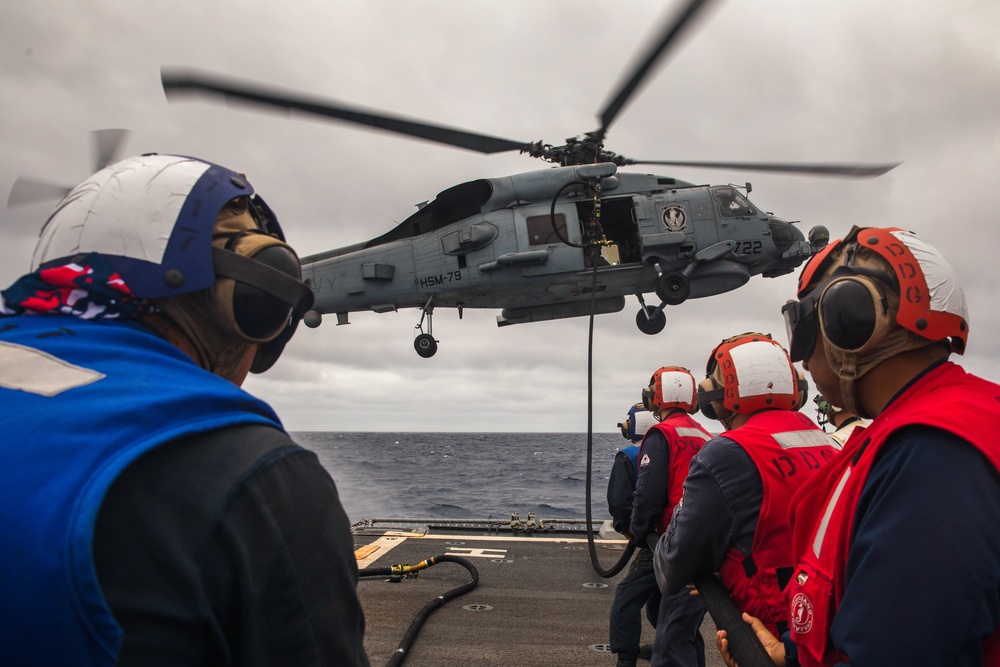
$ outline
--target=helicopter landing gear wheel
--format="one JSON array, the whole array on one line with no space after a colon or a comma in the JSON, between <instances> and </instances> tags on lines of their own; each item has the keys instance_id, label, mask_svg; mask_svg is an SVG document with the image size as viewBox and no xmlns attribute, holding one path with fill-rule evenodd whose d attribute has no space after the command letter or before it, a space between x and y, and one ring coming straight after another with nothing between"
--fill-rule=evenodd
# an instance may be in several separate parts
<instances>
[{"instance_id":1,"label":"helicopter landing gear wheel","mask_svg":"<svg viewBox=\"0 0 1000 667\"><path fill-rule=\"evenodd\" d=\"M638 313L636 317L636 324L640 331L648 335L654 335L659 333L664 329L666 322L666 317L662 310L657 311L658 309L651 306L643 306Z\"/></svg>"},{"instance_id":2,"label":"helicopter landing gear wheel","mask_svg":"<svg viewBox=\"0 0 1000 667\"><path fill-rule=\"evenodd\" d=\"M422 333L415 338L414 343L414 347L418 355L424 358L430 358L436 353L438 345L437 342L430 334Z\"/></svg>"},{"instance_id":3,"label":"helicopter landing gear wheel","mask_svg":"<svg viewBox=\"0 0 1000 667\"><path fill-rule=\"evenodd\" d=\"M420 321L415 328L421 332L415 338L414 343L414 347L418 355L423 358L431 358L436 352L438 347L438 343L432 334L433 298L432 294L421 309L422 312ZM427 333L424 332L423 325L425 318L427 321Z\"/></svg>"},{"instance_id":4,"label":"helicopter landing gear wheel","mask_svg":"<svg viewBox=\"0 0 1000 667\"><path fill-rule=\"evenodd\" d=\"M678 305L684 302L690 296L690 281L686 276L678 272L673 272L660 276L657 280L655 286L655 292L662 302L668 305Z\"/></svg>"}]
</instances>

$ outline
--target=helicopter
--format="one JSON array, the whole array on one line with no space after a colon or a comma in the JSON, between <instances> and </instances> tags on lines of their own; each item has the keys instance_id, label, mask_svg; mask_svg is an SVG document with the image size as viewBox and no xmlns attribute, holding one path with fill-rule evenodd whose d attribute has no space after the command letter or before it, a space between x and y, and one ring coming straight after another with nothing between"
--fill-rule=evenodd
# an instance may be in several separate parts
<instances>
[{"instance_id":1,"label":"helicopter","mask_svg":"<svg viewBox=\"0 0 1000 667\"><path fill-rule=\"evenodd\" d=\"M599 114L600 127L556 145L507 139L387 114L191 70L161 69L161 82L169 100L195 94L228 101L303 112L487 154L515 151L553 163L554 167L502 177L477 179L447 188L393 228L370 240L300 258L303 276L315 293L314 307L303 320L308 327L319 327L325 314L335 314L337 325L348 324L350 312L390 312L413 307L421 310L413 347L425 359L438 351L431 320L436 308L478 308L500 309L498 326L617 312L625 308L626 296L635 295L640 305L635 324L644 334L657 334L666 327L665 307L738 289L754 276L775 277L790 273L827 244L830 232L820 225L805 234L791 222L761 210L748 199L752 185L699 185L668 176L620 171L620 166L643 165L720 168L826 176L873 177L887 172L898 164L828 164L664 161L631 159L604 148L609 128L643 80L711 0L689 0L679 13L666 22L654 42ZM657 305L646 305L645 294L656 294Z\"/></svg>"}]
</instances>

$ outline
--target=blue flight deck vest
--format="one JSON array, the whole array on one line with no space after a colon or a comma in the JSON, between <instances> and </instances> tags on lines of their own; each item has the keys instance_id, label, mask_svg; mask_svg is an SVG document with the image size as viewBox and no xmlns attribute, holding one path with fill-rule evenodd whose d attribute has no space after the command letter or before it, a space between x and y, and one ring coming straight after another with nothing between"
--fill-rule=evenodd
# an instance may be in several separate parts
<instances>
[{"instance_id":1,"label":"blue flight deck vest","mask_svg":"<svg viewBox=\"0 0 1000 667\"><path fill-rule=\"evenodd\" d=\"M623 452L632 464L633 469L637 476L638 472L638 454L640 449L638 445L632 445L620 450L622 454Z\"/></svg>"},{"instance_id":2,"label":"blue flight deck vest","mask_svg":"<svg viewBox=\"0 0 1000 667\"><path fill-rule=\"evenodd\" d=\"M229 382L200 368L179 350L136 324L86 321L64 316L31 315L0 318L0 661L5 665L114 665L123 635L105 602L93 567L92 542L96 517L108 489L125 468L143 454L171 440L232 425L253 423L282 426L270 407Z\"/></svg>"}]
</instances>

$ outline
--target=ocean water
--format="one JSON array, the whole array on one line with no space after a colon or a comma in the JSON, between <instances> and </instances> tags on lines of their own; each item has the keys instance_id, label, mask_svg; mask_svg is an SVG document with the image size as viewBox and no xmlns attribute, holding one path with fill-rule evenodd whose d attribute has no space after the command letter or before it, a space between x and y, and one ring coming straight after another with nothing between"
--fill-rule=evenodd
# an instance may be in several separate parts
<instances>
[{"instance_id":1,"label":"ocean water","mask_svg":"<svg viewBox=\"0 0 1000 667\"><path fill-rule=\"evenodd\" d=\"M524 519L529 511L541 518L585 518L587 434L558 433L381 433L359 432L295 432L290 435L299 444L315 452L336 483L344 507L352 523L365 518L392 518L409 517L439 519L483 518L508 519L516 511ZM594 520L609 518L606 499L607 481L616 451L629 443L617 433L595 433L593 437L592 508Z\"/></svg>"}]
</instances>

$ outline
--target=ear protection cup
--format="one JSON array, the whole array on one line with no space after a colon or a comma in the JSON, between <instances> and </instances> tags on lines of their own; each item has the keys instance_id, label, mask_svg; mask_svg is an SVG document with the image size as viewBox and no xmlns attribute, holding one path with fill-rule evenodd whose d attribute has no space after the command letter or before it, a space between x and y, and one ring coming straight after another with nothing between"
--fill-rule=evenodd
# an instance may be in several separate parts
<instances>
[{"instance_id":1,"label":"ear protection cup","mask_svg":"<svg viewBox=\"0 0 1000 667\"><path fill-rule=\"evenodd\" d=\"M884 284L900 297L894 313L895 323L919 336L932 341L949 340L953 352L963 354L968 336L968 308L958 277L948 262L935 248L912 233L898 228L864 228L854 227L844 240L829 243L824 250L811 258L800 275L797 294L800 302L805 301L810 293L823 288L823 275L829 282L842 270L861 275L886 272L882 267L872 271L873 261L862 257L866 252L881 259L889 267ZM843 341L849 344L857 341L848 338ZM835 266L839 267L831 274L830 269Z\"/></svg>"},{"instance_id":2,"label":"ear protection cup","mask_svg":"<svg viewBox=\"0 0 1000 667\"><path fill-rule=\"evenodd\" d=\"M298 258L288 245L277 239L258 232L246 232L233 237L224 249L213 248L213 263L217 276L212 292L222 327L238 337L252 343L263 343L273 339L289 326L293 317L299 318L312 306L313 295L308 286L301 282Z\"/></svg>"},{"instance_id":3,"label":"ear protection cup","mask_svg":"<svg viewBox=\"0 0 1000 667\"><path fill-rule=\"evenodd\" d=\"M655 394L655 375L650 378L649 385L641 391L642 405L647 411L653 411L655 408L653 401Z\"/></svg>"},{"instance_id":4,"label":"ear protection cup","mask_svg":"<svg viewBox=\"0 0 1000 667\"><path fill-rule=\"evenodd\" d=\"M213 260L219 279L212 291L217 310L223 317L224 325L236 336L258 345L257 353L250 369L252 373L263 373L275 363L294 333L303 314L312 306L314 296L310 288L300 281L300 266L296 254L280 240L261 234L254 234L255 246L264 246L250 257L239 254L244 250L237 240L232 243L235 250L213 248Z\"/></svg>"},{"instance_id":5,"label":"ear protection cup","mask_svg":"<svg viewBox=\"0 0 1000 667\"><path fill-rule=\"evenodd\" d=\"M698 405L703 415L709 419L718 421L719 418L712 404L713 401L722 401L724 390L718 384L714 377L710 376L699 382L698 389Z\"/></svg>"},{"instance_id":6,"label":"ear protection cup","mask_svg":"<svg viewBox=\"0 0 1000 667\"><path fill-rule=\"evenodd\" d=\"M888 310L888 304L881 287L873 280L865 276L851 276L832 281L821 293L817 306L820 331L827 343L843 351L856 354L865 352L878 346L884 339L892 323Z\"/></svg>"},{"instance_id":7,"label":"ear protection cup","mask_svg":"<svg viewBox=\"0 0 1000 667\"><path fill-rule=\"evenodd\" d=\"M298 317L294 317L286 327L274 338L266 343L260 344L250 369L251 373L258 374L263 373L270 369L281 355L286 344L292 338L300 320Z\"/></svg>"},{"instance_id":8,"label":"ear protection cup","mask_svg":"<svg viewBox=\"0 0 1000 667\"><path fill-rule=\"evenodd\" d=\"M788 301L782 308L789 344L789 356L793 362L803 361L811 355L818 335L822 336L827 343L838 349L855 353L875 347L884 339L892 324L889 314L889 304L882 286L891 282L891 276L883 272L857 267L840 267L810 294L797 301Z\"/></svg>"},{"instance_id":9,"label":"ear protection cup","mask_svg":"<svg viewBox=\"0 0 1000 667\"><path fill-rule=\"evenodd\" d=\"M273 365L296 330L298 322L313 303L314 296L310 288L301 281L300 263L293 249L285 243L282 230L272 211L258 195L245 200L246 208L257 229L243 228L229 236L224 248L212 247L213 268L217 279L211 290L217 311L222 315L222 326L240 339L259 345L250 372L262 373Z\"/></svg>"},{"instance_id":10,"label":"ear protection cup","mask_svg":"<svg viewBox=\"0 0 1000 667\"><path fill-rule=\"evenodd\" d=\"M807 404L808 400L808 396L809 384L803 372L799 369L795 369L797 378L798 395L797 400L792 409L797 411Z\"/></svg>"},{"instance_id":11,"label":"ear protection cup","mask_svg":"<svg viewBox=\"0 0 1000 667\"><path fill-rule=\"evenodd\" d=\"M263 339L272 337L274 333L286 327L292 314L292 306L264 291L246 283L237 282L233 290L232 312L238 328L250 338ZM280 246L271 246L260 251L253 257L254 261L273 268L296 279L300 278L300 268L297 258L287 248Z\"/></svg>"}]
</instances>

